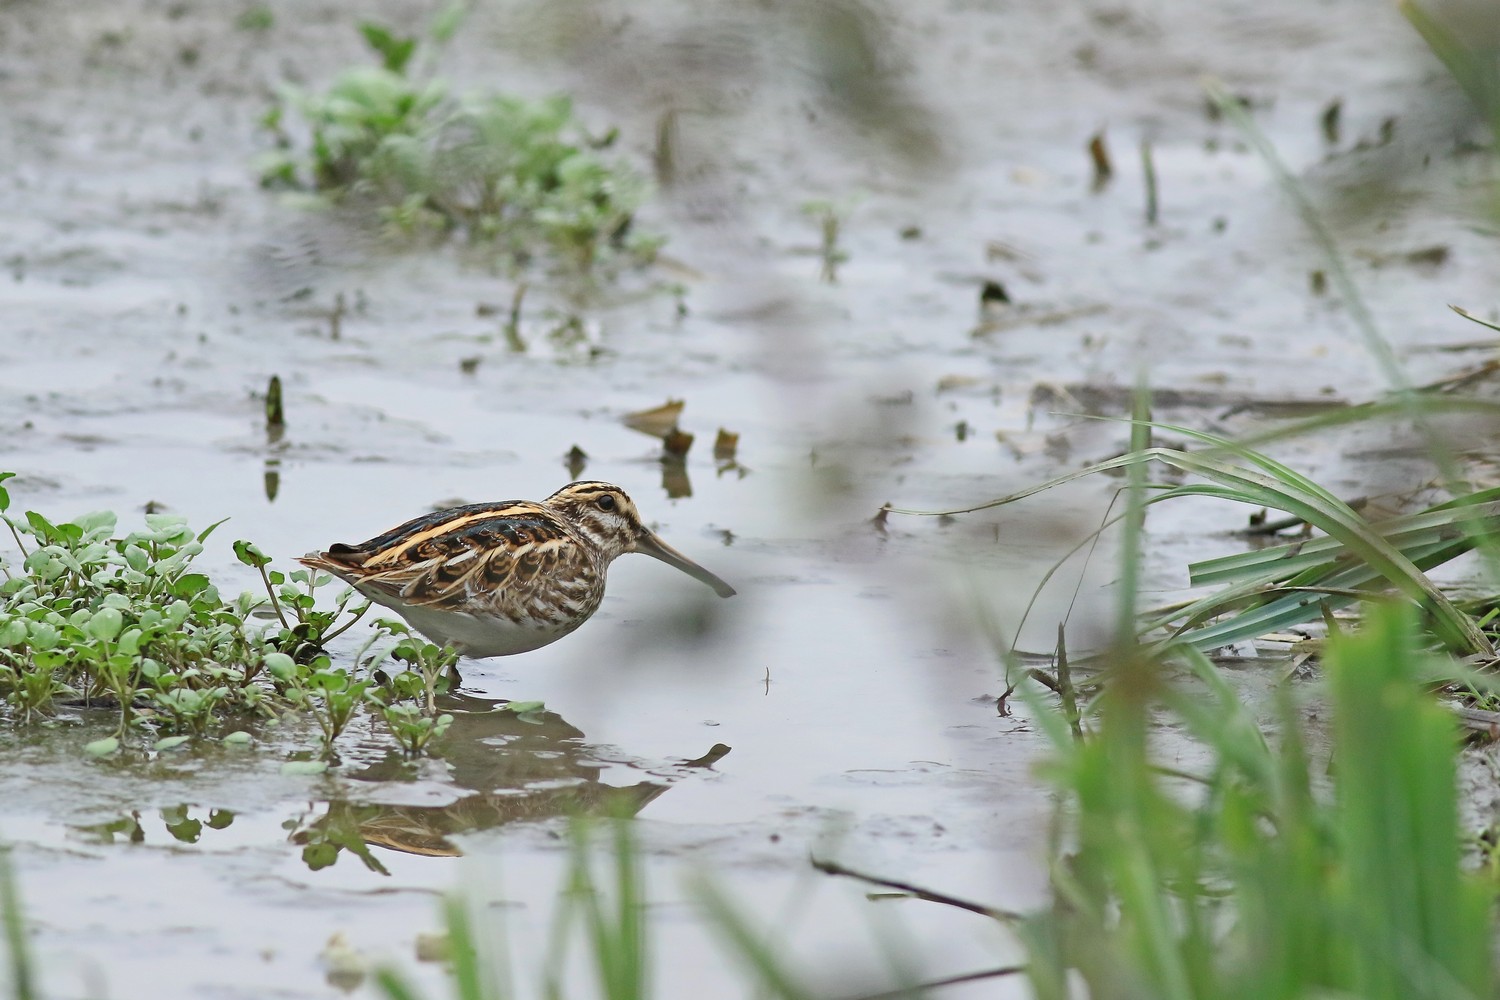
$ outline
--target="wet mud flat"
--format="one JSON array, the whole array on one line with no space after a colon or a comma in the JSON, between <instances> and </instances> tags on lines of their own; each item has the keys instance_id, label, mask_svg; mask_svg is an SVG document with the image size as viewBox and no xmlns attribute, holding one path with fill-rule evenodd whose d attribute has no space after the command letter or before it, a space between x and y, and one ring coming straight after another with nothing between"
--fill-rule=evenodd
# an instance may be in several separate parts
<instances>
[{"instance_id":1,"label":"wet mud flat","mask_svg":"<svg viewBox=\"0 0 1500 1000\"><path fill-rule=\"evenodd\" d=\"M915 11L839 5L856 27L824 36L808 6L588 5L561 22L541 4L495 4L471 13L436 70L460 86L573 94L589 122L620 128L621 152L650 172L670 120L673 162L642 218L669 236L661 271L681 290L579 303L532 277L514 347L502 329L519 279L446 245L412 249L260 189L252 161L270 142L258 124L283 82L320 87L340 67L368 59L356 25L368 19L414 30L433 12L419 4L11 3L0 25L0 144L11 151L0 192L5 325L0 335L0 461L18 505L65 515L107 506L127 523L150 503L205 525L233 518L201 562L226 592L256 584L226 539L251 538L281 562L336 540L353 542L443 503L545 496L569 478L572 449L586 456L580 474L621 483L665 538L741 591L723 603L647 559L618 562L603 610L575 636L527 656L467 664L454 727L430 760L402 762L376 732L351 732L331 774L285 774L313 738L294 724L258 730L250 746L191 745L147 759L87 761L79 751L101 724L83 712L5 734L4 820L46 984L59 995L331 996L346 953L412 966L435 989L441 972L415 959L416 937L437 927L437 897L460 885L482 895L521 956L541 948L565 861L560 815L608 798L636 811L647 861L663 996L725 995L741 982L696 917L682 873L706 869L845 995L880 986L881 949L861 887L811 872L809 853L1016 910L1040 901L1046 796L1030 769L1045 747L1024 716L996 715L1003 679L975 609L1013 627L1047 565L1097 524L1118 483L1089 481L1023 508L950 520L873 519L883 503L943 509L1001 495L1123 449L1122 416L1138 369L1158 388L1157 417L1230 435L1309 409L1361 402L1385 388L1341 305L1315 277L1327 267L1255 156L1205 106L1200 77L1215 74L1250 108L1328 216L1372 308L1417 383L1450 375L1468 356L1434 349L1475 339L1445 303L1489 309L1497 276L1488 238L1472 225L1484 170L1461 99L1396 13L1350 1L1309 11L1288 2L1237 13L1173 4L1051 10L968 2ZM1348 496L1417 492L1432 474L1376 430L1284 444L1279 456ZM1244 513L1205 503L1151 513L1149 598L1180 594L1186 562L1236 548ZM891 904L929 975L1004 963L1011 946L975 916L907 900ZM1112 567L1107 554L1089 566L1068 631L1079 649L1105 634ZM620 418L670 399L686 400L679 422L697 441L680 464ZM1074 575L1037 609L1019 644L1046 650L1072 597ZM815 201L835 207L841 263L826 283ZM263 393L272 374L285 387L286 429L266 434ZM493 710L502 698L545 702L529 719ZM1151 151L1158 205L1149 220L1141 144ZM732 461L710 454L720 427L740 435ZM1087 147L1097 135L1112 165L1106 181ZM946 995L994 995L984 983Z\"/></svg>"}]
</instances>

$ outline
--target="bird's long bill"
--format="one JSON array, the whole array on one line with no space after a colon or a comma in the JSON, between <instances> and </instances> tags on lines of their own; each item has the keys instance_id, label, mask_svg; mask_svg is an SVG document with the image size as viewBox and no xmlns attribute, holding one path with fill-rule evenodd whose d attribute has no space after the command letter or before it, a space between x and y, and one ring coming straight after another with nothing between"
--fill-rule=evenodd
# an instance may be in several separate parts
<instances>
[{"instance_id":1,"label":"bird's long bill","mask_svg":"<svg viewBox=\"0 0 1500 1000\"><path fill-rule=\"evenodd\" d=\"M653 533L647 531L636 541L636 551L653 557L684 572L709 586L721 597L726 598L736 594L735 589L718 577L669 546Z\"/></svg>"}]
</instances>

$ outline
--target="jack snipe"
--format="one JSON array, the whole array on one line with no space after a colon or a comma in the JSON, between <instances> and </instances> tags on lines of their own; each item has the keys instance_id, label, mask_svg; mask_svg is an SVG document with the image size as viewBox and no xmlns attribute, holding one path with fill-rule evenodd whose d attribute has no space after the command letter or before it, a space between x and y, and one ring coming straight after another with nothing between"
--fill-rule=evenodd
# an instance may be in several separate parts
<instances>
[{"instance_id":1,"label":"jack snipe","mask_svg":"<svg viewBox=\"0 0 1500 1000\"><path fill-rule=\"evenodd\" d=\"M298 561L342 578L373 601L394 610L428 638L476 658L514 654L540 648L575 630L596 611L603 597L607 570L613 559L628 552L644 552L711 586L721 598L735 595L734 588L667 545L643 524L634 504L620 487L603 482L585 481L569 484L541 502L516 500L448 508L409 521L354 547L340 543Z\"/></svg>"}]
</instances>

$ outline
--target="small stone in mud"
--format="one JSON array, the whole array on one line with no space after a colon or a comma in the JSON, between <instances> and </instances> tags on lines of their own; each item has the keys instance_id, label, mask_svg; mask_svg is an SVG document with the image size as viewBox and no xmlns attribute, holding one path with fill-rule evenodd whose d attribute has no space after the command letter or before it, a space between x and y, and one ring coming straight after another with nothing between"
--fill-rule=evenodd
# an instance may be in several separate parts
<instances>
[{"instance_id":1,"label":"small stone in mud","mask_svg":"<svg viewBox=\"0 0 1500 1000\"><path fill-rule=\"evenodd\" d=\"M685 458L694 440L694 436L674 427L663 437L663 447L666 455L678 459Z\"/></svg>"},{"instance_id":2,"label":"small stone in mud","mask_svg":"<svg viewBox=\"0 0 1500 1000\"><path fill-rule=\"evenodd\" d=\"M1092 190L1098 191L1107 185L1113 174L1112 164L1105 142L1105 133L1101 130L1090 138L1087 147L1093 170Z\"/></svg>"},{"instance_id":3,"label":"small stone in mud","mask_svg":"<svg viewBox=\"0 0 1500 1000\"><path fill-rule=\"evenodd\" d=\"M1012 300L1004 286L999 281L992 279L986 279L981 287L980 300L981 310L985 310L997 304L1010 304Z\"/></svg>"},{"instance_id":4,"label":"small stone in mud","mask_svg":"<svg viewBox=\"0 0 1500 1000\"><path fill-rule=\"evenodd\" d=\"M1374 267L1379 268L1394 264L1407 266L1436 268L1446 263L1450 255L1450 248L1444 244L1436 244L1414 250L1393 252L1355 251L1354 255L1366 261Z\"/></svg>"},{"instance_id":5,"label":"small stone in mud","mask_svg":"<svg viewBox=\"0 0 1500 1000\"><path fill-rule=\"evenodd\" d=\"M1405 263L1417 266L1423 265L1437 267L1445 263L1449 256L1449 248L1445 245L1436 245L1410 252L1404 256Z\"/></svg>"},{"instance_id":6,"label":"small stone in mud","mask_svg":"<svg viewBox=\"0 0 1500 1000\"><path fill-rule=\"evenodd\" d=\"M417 961L422 962L447 962L452 954L451 940L446 933L417 933L415 940L415 950Z\"/></svg>"},{"instance_id":7,"label":"small stone in mud","mask_svg":"<svg viewBox=\"0 0 1500 1000\"><path fill-rule=\"evenodd\" d=\"M279 376L273 374L269 380L265 400L265 406L266 424L268 431L278 431L285 426L282 386Z\"/></svg>"},{"instance_id":8,"label":"small stone in mud","mask_svg":"<svg viewBox=\"0 0 1500 1000\"><path fill-rule=\"evenodd\" d=\"M952 374L941 377L936 384L935 390L939 395L949 392L978 389L984 385L984 381L978 377L960 374ZM998 385L993 388L998 392Z\"/></svg>"},{"instance_id":9,"label":"small stone in mud","mask_svg":"<svg viewBox=\"0 0 1500 1000\"><path fill-rule=\"evenodd\" d=\"M715 459L719 461L733 461L736 456L739 434L728 431L720 427L717 434L713 451Z\"/></svg>"},{"instance_id":10,"label":"small stone in mud","mask_svg":"<svg viewBox=\"0 0 1500 1000\"><path fill-rule=\"evenodd\" d=\"M587 464L588 456L580 447L574 444L564 457L571 478L577 480Z\"/></svg>"},{"instance_id":11,"label":"small stone in mud","mask_svg":"<svg viewBox=\"0 0 1500 1000\"><path fill-rule=\"evenodd\" d=\"M1326 142L1331 145L1336 145L1340 137L1342 98L1336 98L1325 109L1322 114L1320 120L1323 136Z\"/></svg>"}]
</instances>

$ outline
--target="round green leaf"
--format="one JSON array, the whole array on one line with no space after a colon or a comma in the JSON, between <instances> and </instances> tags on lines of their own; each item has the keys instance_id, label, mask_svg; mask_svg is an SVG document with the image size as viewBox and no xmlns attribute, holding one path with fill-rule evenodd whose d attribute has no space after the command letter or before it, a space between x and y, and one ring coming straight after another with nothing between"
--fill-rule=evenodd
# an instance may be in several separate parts
<instances>
[{"instance_id":1,"label":"round green leaf","mask_svg":"<svg viewBox=\"0 0 1500 1000\"><path fill-rule=\"evenodd\" d=\"M320 774L326 771L328 766L327 762L321 761L305 760L307 761L287 761L282 764L281 771L282 775L313 775Z\"/></svg>"},{"instance_id":2,"label":"round green leaf","mask_svg":"<svg viewBox=\"0 0 1500 1000\"><path fill-rule=\"evenodd\" d=\"M29 625L29 644L33 649L45 651L54 648L60 640L60 634L56 627L46 622L32 621Z\"/></svg>"},{"instance_id":3,"label":"round green leaf","mask_svg":"<svg viewBox=\"0 0 1500 1000\"><path fill-rule=\"evenodd\" d=\"M89 634L95 638L105 641L110 641L118 636L123 626L123 616L119 610L109 607L105 607L95 612L86 627Z\"/></svg>"},{"instance_id":4,"label":"round green leaf","mask_svg":"<svg viewBox=\"0 0 1500 1000\"><path fill-rule=\"evenodd\" d=\"M16 618L11 620L4 625L0 627L0 648L9 648L19 644L25 640L27 633L27 624L25 619Z\"/></svg>"},{"instance_id":5,"label":"round green leaf","mask_svg":"<svg viewBox=\"0 0 1500 1000\"><path fill-rule=\"evenodd\" d=\"M296 664L292 657L287 654L279 652L273 652L265 655L264 662L265 667L270 674L277 679L284 681L291 681L296 676Z\"/></svg>"},{"instance_id":6,"label":"round green leaf","mask_svg":"<svg viewBox=\"0 0 1500 1000\"><path fill-rule=\"evenodd\" d=\"M119 740L112 736L106 738L93 741L85 745L84 750L88 756L98 758L108 756L116 752L119 748Z\"/></svg>"}]
</instances>

